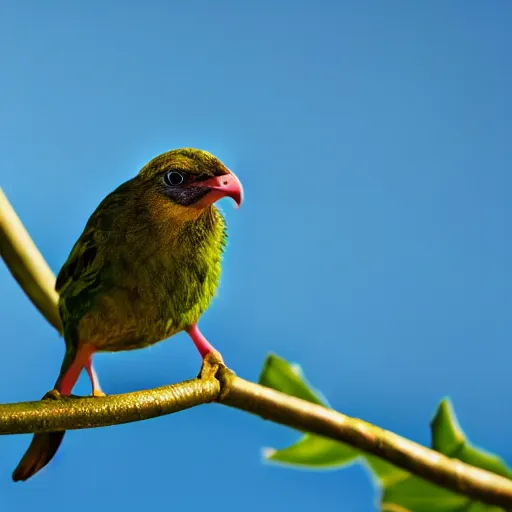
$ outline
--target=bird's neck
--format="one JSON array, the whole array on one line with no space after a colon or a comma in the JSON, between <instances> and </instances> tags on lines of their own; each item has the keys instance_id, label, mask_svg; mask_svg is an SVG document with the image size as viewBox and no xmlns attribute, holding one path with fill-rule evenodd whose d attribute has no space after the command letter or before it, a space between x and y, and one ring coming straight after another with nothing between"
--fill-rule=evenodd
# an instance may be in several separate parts
<instances>
[{"instance_id":1,"label":"bird's neck","mask_svg":"<svg viewBox=\"0 0 512 512\"><path fill-rule=\"evenodd\" d=\"M161 244L171 250L174 255L187 253L188 257L200 256L206 251L213 251L222 253L225 244L226 236L226 228L224 218L218 209L212 205L206 209L194 220L184 220L168 219L167 222L159 224L158 232Z\"/></svg>"},{"instance_id":2,"label":"bird's neck","mask_svg":"<svg viewBox=\"0 0 512 512\"><path fill-rule=\"evenodd\" d=\"M216 207L212 205L206 209L196 220L190 221L185 221L178 229L180 241L191 243L195 246L199 247L210 244L213 242L224 242L225 234L225 222L223 216Z\"/></svg>"}]
</instances>

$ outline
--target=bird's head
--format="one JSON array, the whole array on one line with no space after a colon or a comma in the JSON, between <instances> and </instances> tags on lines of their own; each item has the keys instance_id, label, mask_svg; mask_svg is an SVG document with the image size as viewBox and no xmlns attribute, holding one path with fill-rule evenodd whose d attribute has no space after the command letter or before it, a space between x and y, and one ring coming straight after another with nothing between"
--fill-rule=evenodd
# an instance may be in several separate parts
<instances>
[{"instance_id":1,"label":"bird's head","mask_svg":"<svg viewBox=\"0 0 512 512\"><path fill-rule=\"evenodd\" d=\"M178 217L184 220L191 220L200 216L202 212L223 197L231 197L239 208L243 198L243 189L239 180L221 161L211 154L202 150L190 148L184 148L166 152L154 158L143 167L136 179L145 185L146 190L151 190L152 201L157 209L172 210L174 217Z\"/></svg>"}]
</instances>

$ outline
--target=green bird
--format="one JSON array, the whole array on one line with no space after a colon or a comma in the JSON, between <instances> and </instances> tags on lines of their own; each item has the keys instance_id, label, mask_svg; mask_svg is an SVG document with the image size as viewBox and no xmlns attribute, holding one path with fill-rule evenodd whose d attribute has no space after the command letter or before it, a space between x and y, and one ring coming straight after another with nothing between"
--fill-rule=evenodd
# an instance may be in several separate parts
<instances>
[{"instance_id":1,"label":"green bird","mask_svg":"<svg viewBox=\"0 0 512 512\"><path fill-rule=\"evenodd\" d=\"M93 353L100 351L118 351L142 348L151 345L182 331L188 332L203 359L210 353L219 355L198 329L199 318L209 305L219 284L222 256L227 236L224 218L213 203L224 197L230 197L240 206L243 195L242 185L236 176L220 161L208 152L197 149L185 148L163 153L146 164L135 177L122 184L102 201L90 218L57 277L56 288L60 295L59 308L67 350L54 388L58 395L69 396L83 368L89 374L93 396L104 396L92 362ZM37 433L13 474L13 481L27 480L50 462L60 445L66 432Z\"/></svg>"}]
</instances>

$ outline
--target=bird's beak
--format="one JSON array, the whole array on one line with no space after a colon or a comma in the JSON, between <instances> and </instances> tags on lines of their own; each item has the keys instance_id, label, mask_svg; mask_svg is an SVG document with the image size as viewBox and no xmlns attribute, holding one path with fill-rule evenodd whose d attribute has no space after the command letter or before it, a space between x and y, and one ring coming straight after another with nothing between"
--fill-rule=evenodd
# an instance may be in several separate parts
<instances>
[{"instance_id":1,"label":"bird's beak","mask_svg":"<svg viewBox=\"0 0 512 512\"><path fill-rule=\"evenodd\" d=\"M206 180L191 183L190 185L204 188L208 188L212 190L203 200L209 204L211 204L224 197L231 197L236 203L238 209L243 201L243 188L241 183L235 174L231 172L220 176L215 176Z\"/></svg>"}]
</instances>

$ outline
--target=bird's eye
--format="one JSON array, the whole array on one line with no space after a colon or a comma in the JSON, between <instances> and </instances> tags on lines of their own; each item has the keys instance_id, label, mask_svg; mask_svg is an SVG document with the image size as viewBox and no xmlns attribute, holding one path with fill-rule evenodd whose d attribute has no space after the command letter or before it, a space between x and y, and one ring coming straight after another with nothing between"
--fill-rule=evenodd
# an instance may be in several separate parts
<instances>
[{"instance_id":1,"label":"bird's eye","mask_svg":"<svg viewBox=\"0 0 512 512\"><path fill-rule=\"evenodd\" d=\"M176 171L171 171L166 174L165 179L168 184L172 186L177 186L183 183L184 181L184 176L180 173Z\"/></svg>"}]
</instances>

